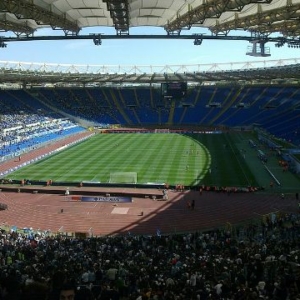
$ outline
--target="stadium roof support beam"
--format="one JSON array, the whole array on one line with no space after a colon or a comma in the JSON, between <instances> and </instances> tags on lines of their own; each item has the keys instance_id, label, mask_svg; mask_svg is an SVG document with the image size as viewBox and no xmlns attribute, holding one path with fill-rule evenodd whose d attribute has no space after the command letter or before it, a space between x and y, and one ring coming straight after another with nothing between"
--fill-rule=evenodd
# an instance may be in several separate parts
<instances>
[{"instance_id":1,"label":"stadium roof support beam","mask_svg":"<svg viewBox=\"0 0 300 300\"><path fill-rule=\"evenodd\" d=\"M276 23L270 24L264 24L259 26L255 29L261 33L281 32L280 33L285 37L298 37L300 34L300 25L299 20L287 20L289 21L284 21Z\"/></svg>"},{"instance_id":2,"label":"stadium roof support beam","mask_svg":"<svg viewBox=\"0 0 300 300\"><path fill-rule=\"evenodd\" d=\"M102 0L107 3L107 9L110 13L110 15L113 21L114 26L118 35L128 35L129 33L129 7L128 0Z\"/></svg>"},{"instance_id":3,"label":"stadium roof support beam","mask_svg":"<svg viewBox=\"0 0 300 300\"><path fill-rule=\"evenodd\" d=\"M77 34L80 30L79 26L74 22L67 19L65 13L64 15L60 15L52 11L52 7L53 6L49 5L49 10L48 10L33 3L33 1L19 0L2 0L0 3L0 11L14 14L18 20L35 20L36 24L49 25L54 29L56 28L60 28L66 32L71 32Z\"/></svg>"},{"instance_id":4,"label":"stadium roof support beam","mask_svg":"<svg viewBox=\"0 0 300 300\"><path fill-rule=\"evenodd\" d=\"M209 28L213 33L241 29L250 31L254 31L262 33L270 33L274 32L274 30L288 36L294 36L299 34L300 30L299 18L300 16L300 4L299 3L295 4L287 5L285 7L281 7L275 8L271 10L263 10L260 4L257 7L256 13L243 17L237 14L235 14L234 18L227 22L222 22L216 21L216 25Z\"/></svg>"},{"instance_id":5,"label":"stadium roof support beam","mask_svg":"<svg viewBox=\"0 0 300 300\"><path fill-rule=\"evenodd\" d=\"M299 83L300 77L300 64L298 59L290 59L290 60L246 62L226 64L226 68L221 64L185 66L138 66L130 66L120 69L120 66L105 66L59 65L32 63L8 62L0 62L0 81L4 84L18 84L22 82L27 85L43 86L46 84L56 84L67 87L71 84L73 86L115 85L130 84L145 84L149 85L169 81L186 81L190 83L197 84L204 82L217 82L221 81L225 83L244 81L252 82L254 80L270 81L284 78L284 83L295 82ZM289 65L284 65L288 61L293 63ZM261 56L254 52L255 56ZM256 67L258 63L262 67Z\"/></svg>"},{"instance_id":6,"label":"stadium roof support beam","mask_svg":"<svg viewBox=\"0 0 300 300\"><path fill-rule=\"evenodd\" d=\"M25 23L21 23L19 24L15 23L12 21L7 19L7 15L6 14L2 14L4 15L0 16L0 29L6 31L10 31L14 32L17 36L19 36L23 34L27 36L33 34L34 30L35 29L33 29Z\"/></svg>"},{"instance_id":7,"label":"stadium roof support beam","mask_svg":"<svg viewBox=\"0 0 300 300\"><path fill-rule=\"evenodd\" d=\"M175 20L169 22L165 27L166 32L172 31L179 30L185 27L190 29L192 25L197 24L203 24L207 18L220 18L221 14L227 11L242 11L243 7L249 4L258 2L261 3L269 3L273 0L252 1L254 0L209 0L195 8L189 7L189 11L181 16L179 14Z\"/></svg>"}]
</instances>

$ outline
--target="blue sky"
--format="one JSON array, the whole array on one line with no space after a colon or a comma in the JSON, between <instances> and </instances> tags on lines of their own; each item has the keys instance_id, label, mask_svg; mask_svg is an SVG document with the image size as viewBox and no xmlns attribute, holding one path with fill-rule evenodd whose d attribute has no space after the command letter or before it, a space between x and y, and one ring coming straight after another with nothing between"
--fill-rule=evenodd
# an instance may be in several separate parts
<instances>
[{"instance_id":1,"label":"blue sky","mask_svg":"<svg viewBox=\"0 0 300 300\"><path fill-rule=\"evenodd\" d=\"M252 45L246 41L204 40L201 46L195 46L192 40L149 40L145 39L139 40L134 40L103 40L101 46L95 46L92 40L53 41L29 42L9 42L7 48L0 49L0 61L7 61L29 62L46 63L71 64L96 65L179 65L245 62L275 60L295 58L300 57L300 49L296 48L289 48L285 46L281 48L276 48L273 43L267 43L266 47L270 47L271 57L265 58L246 56L247 48ZM156 28L145 27L141 28L130 28L130 34L166 34L162 28ZM114 28L95 27L82 29L80 34L98 33L115 35ZM63 35L63 31L54 31L50 29L43 29L38 31L35 35ZM203 28L198 28L193 31L182 31L182 34L192 34L194 33L210 35L210 32ZM4 36L14 36L13 33L6 32ZM233 33L243 35L247 34L245 31Z\"/></svg>"}]
</instances>

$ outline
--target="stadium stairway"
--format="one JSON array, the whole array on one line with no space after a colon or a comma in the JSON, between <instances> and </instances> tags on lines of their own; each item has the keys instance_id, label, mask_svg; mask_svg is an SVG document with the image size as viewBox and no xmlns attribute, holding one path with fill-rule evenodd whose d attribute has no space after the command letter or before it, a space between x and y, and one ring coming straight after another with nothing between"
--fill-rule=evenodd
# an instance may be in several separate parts
<instances>
[{"instance_id":1,"label":"stadium stairway","mask_svg":"<svg viewBox=\"0 0 300 300\"><path fill-rule=\"evenodd\" d=\"M223 103L222 108L218 114L211 120L210 121L210 125L216 124L220 123L218 121L223 115L227 115L229 114L228 111L233 106L238 97L241 92L241 88L242 89L244 88L242 87L237 90L235 89L230 89L232 90L228 93L226 98ZM234 93L234 95L231 94Z\"/></svg>"},{"instance_id":2,"label":"stadium stairway","mask_svg":"<svg viewBox=\"0 0 300 300\"><path fill-rule=\"evenodd\" d=\"M173 125L173 121L175 108L175 99L173 99L172 98L171 103L169 114L168 120L167 124L170 126Z\"/></svg>"}]
</instances>

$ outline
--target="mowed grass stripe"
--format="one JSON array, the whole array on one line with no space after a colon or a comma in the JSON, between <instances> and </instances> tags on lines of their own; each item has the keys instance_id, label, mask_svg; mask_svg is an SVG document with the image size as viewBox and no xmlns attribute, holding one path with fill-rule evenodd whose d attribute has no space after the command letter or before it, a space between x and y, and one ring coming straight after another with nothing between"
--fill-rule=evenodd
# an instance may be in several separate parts
<instances>
[{"instance_id":1,"label":"mowed grass stripe","mask_svg":"<svg viewBox=\"0 0 300 300\"><path fill-rule=\"evenodd\" d=\"M156 179L156 181L168 182L167 179L165 172L163 172L163 168L168 168L172 162L172 161L170 163L170 156L172 160L172 154L168 151L165 151L165 149L170 149L170 142L171 140L174 144L176 140L176 136L172 133L169 137L169 134L159 134L162 135L160 136L165 138L166 139L161 139L161 141L159 145L159 148L156 153L156 157L153 157L153 160L156 164L152 166L157 169L155 171ZM173 175L175 179L175 171Z\"/></svg>"},{"instance_id":2,"label":"mowed grass stripe","mask_svg":"<svg viewBox=\"0 0 300 300\"><path fill-rule=\"evenodd\" d=\"M161 182L165 181L165 179L160 179L158 176L159 169L161 168L160 156L164 154L166 150L163 151L164 153L161 152L162 149L168 149L168 139L166 135L162 135L158 134L157 136L151 136L151 138L147 138L145 135L145 139L140 147L142 147L136 157L138 160L142 162L138 171L138 179L143 182L156 182L160 181Z\"/></svg>"},{"instance_id":3,"label":"mowed grass stripe","mask_svg":"<svg viewBox=\"0 0 300 300\"><path fill-rule=\"evenodd\" d=\"M190 142L189 143L189 138L183 139L179 136L177 136L174 143L175 144L171 143L167 146L171 149L176 149L179 151L174 151L170 152L170 156L168 158L168 163L170 166L170 168L162 170L163 174L159 174L168 178L169 178L174 175L174 180L178 183L179 183L183 182L181 176L182 170L187 163L186 158L184 155L185 150Z\"/></svg>"},{"instance_id":4,"label":"mowed grass stripe","mask_svg":"<svg viewBox=\"0 0 300 300\"><path fill-rule=\"evenodd\" d=\"M155 152L157 151L157 148L150 148L153 147L153 143L152 139L147 140L143 141L143 143L141 151L135 152L137 151L132 152L136 155L133 155L135 160L142 162L136 167L136 171L138 174L138 181L145 182L154 181L155 175L157 171L156 164ZM135 162L131 161L131 165ZM154 151L153 151L149 149L154 149ZM159 142L156 144L159 145Z\"/></svg>"},{"instance_id":5,"label":"mowed grass stripe","mask_svg":"<svg viewBox=\"0 0 300 300\"><path fill-rule=\"evenodd\" d=\"M145 134L140 135L132 134L114 134L112 135L98 135L82 143L32 165L23 168L11 175L14 179L46 180L51 179L55 181L94 181L109 182L110 172L137 172L139 182L151 182L159 180L167 181L171 183L179 181L185 183L183 174L180 170L185 163L181 159L184 149L188 149L191 142L189 138L174 134Z\"/></svg>"},{"instance_id":6,"label":"mowed grass stripe","mask_svg":"<svg viewBox=\"0 0 300 300\"><path fill-rule=\"evenodd\" d=\"M166 158L170 157L168 149L175 148L173 144L175 135L171 137L164 135L158 137L153 135L151 138L142 135L142 139L136 139L136 134L134 137L126 135L110 135L117 138L101 139L100 148L98 139L91 139L90 143L84 143L72 148L65 152L60 153L48 159L31 166L27 169L20 170L21 178L29 178L33 180L47 180L50 178L55 181L78 181L86 178L86 180L94 180L104 182L108 182L110 172L119 171L131 171L140 173L140 180L145 181L153 181L160 177L156 172L163 167L166 162ZM173 159L166 164L171 172L177 169L174 165L174 159ZM122 144L125 146L126 152L122 151L123 155L120 155L120 148ZM143 147L142 151L138 148ZM178 152L176 149L173 154ZM150 149L152 151L144 151ZM150 173L149 169L153 170ZM13 175L16 177L17 173ZM181 148L179 153L182 152Z\"/></svg>"},{"instance_id":7,"label":"mowed grass stripe","mask_svg":"<svg viewBox=\"0 0 300 300\"><path fill-rule=\"evenodd\" d=\"M162 134L99 134L81 143L36 163L22 168L6 177L15 179L46 180L51 179L55 181L77 182L84 181L92 181L109 182L110 172L138 172L138 183L157 182L167 182L171 184L181 183L185 185L198 184L229 186L245 186L245 164L243 160L239 161L237 151L239 146L235 146L235 138L225 138L224 134L198 134L194 135ZM236 141L237 145L241 144L241 136Z\"/></svg>"},{"instance_id":8,"label":"mowed grass stripe","mask_svg":"<svg viewBox=\"0 0 300 300\"><path fill-rule=\"evenodd\" d=\"M184 155L185 151L189 148L190 143L189 139L181 139L180 136L176 136L178 137L175 142L174 144L170 144L169 147L174 148L180 150L172 153L173 155L170 154L166 160L170 166L167 170L167 168L162 169L160 175L162 177L167 177L167 178L173 175L174 179L176 183L180 183L185 182L183 179L183 175L186 171L186 167L188 164L188 157ZM187 183L190 180L187 175L185 178Z\"/></svg>"}]
</instances>

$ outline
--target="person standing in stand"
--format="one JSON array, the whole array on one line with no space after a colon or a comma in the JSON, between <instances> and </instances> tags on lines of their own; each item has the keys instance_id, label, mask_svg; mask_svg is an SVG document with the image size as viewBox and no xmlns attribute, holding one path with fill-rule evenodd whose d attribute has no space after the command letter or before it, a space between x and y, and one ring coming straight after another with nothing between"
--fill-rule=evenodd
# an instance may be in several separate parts
<instances>
[{"instance_id":1,"label":"person standing in stand","mask_svg":"<svg viewBox=\"0 0 300 300\"><path fill-rule=\"evenodd\" d=\"M193 199L191 203L191 210L194 210L195 208L195 200Z\"/></svg>"}]
</instances>

